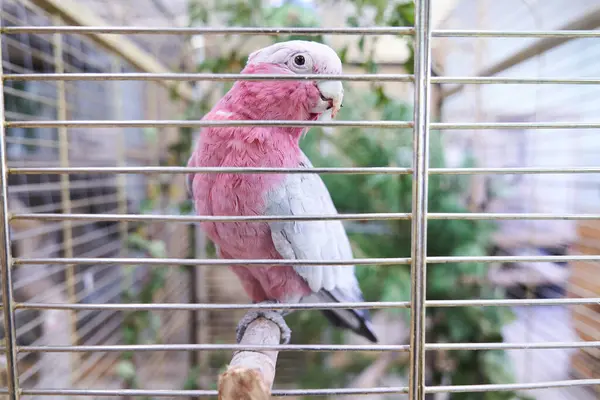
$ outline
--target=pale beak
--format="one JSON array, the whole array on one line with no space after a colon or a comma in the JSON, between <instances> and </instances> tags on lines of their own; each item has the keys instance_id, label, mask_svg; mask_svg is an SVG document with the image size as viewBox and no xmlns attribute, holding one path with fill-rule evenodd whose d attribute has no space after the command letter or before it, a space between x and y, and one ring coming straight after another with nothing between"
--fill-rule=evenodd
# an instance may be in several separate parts
<instances>
[{"instance_id":1,"label":"pale beak","mask_svg":"<svg viewBox=\"0 0 600 400\"><path fill-rule=\"evenodd\" d=\"M317 88L319 89L321 96L321 100L330 103L327 109L331 109L331 115L333 119L337 113L342 105L343 98L344 92L343 87L341 81L321 81L317 83Z\"/></svg>"}]
</instances>

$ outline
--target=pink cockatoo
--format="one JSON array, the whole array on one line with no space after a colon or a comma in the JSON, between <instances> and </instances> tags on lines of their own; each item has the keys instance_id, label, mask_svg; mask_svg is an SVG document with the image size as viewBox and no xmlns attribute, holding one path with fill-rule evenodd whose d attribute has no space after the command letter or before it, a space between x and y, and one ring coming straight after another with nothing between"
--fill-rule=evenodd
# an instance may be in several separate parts
<instances>
[{"instance_id":1,"label":"pink cockatoo","mask_svg":"<svg viewBox=\"0 0 600 400\"><path fill-rule=\"evenodd\" d=\"M351 260L353 255L347 235L341 221L280 221L252 222L201 222L201 227L215 244L222 259L274 259L272 266L254 265L230 267L240 280L245 290L253 302L286 303L311 302L361 302L363 297L352 265L318 266L301 266L301 260ZM190 173L186 182L197 214L205 216L265 216L336 215L337 211L326 187L318 174ZM341 81L284 80L238 81L203 119L208 120L285 120L314 121L328 114L333 118L342 105L343 87ZM240 167L313 168L299 146L299 140L308 128L243 126L239 127L209 127L202 129L195 148L188 162L188 167ZM342 74L342 64L334 50L321 43L306 41L289 41L272 45L251 53L242 74ZM367 310L327 309L322 312L335 326L349 329L377 343ZM239 342L248 324L261 315L281 326L283 343L289 343L290 332L283 320L282 311L260 311L248 313L238 326L237 337ZM277 259L298 260L300 265L277 265Z\"/></svg>"}]
</instances>

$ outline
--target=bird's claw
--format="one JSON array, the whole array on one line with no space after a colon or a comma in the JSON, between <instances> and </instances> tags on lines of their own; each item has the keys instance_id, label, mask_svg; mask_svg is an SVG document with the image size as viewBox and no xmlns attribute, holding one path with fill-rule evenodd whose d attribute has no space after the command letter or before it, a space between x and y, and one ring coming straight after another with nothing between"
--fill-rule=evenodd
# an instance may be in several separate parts
<instances>
[{"instance_id":1,"label":"bird's claw","mask_svg":"<svg viewBox=\"0 0 600 400\"><path fill-rule=\"evenodd\" d=\"M285 322L282 312L274 310L251 310L245 314L245 315L239 322L236 331L236 339L238 344L240 343L248 326L257 319L262 317L275 323L280 328L281 336L281 344L285 345L289 343L291 338L291 331ZM275 304L278 302L267 301L260 304Z\"/></svg>"}]
</instances>

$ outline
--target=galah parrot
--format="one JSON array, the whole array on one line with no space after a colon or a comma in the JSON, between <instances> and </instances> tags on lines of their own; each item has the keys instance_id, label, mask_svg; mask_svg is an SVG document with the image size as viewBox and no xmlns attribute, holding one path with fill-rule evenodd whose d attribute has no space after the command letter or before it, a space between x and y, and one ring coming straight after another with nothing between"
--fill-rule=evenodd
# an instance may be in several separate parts
<instances>
[{"instance_id":1,"label":"galah parrot","mask_svg":"<svg viewBox=\"0 0 600 400\"><path fill-rule=\"evenodd\" d=\"M301 266L301 260L349 260L353 258L351 246L341 221L279 221L251 222L201 222L201 227L216 246L218 254L222 259L273 259L273 265L230 266L254 303L345 302L361 302L363 297L352 265L318 266ZM326 187L318 174L189 173L187 177L188 192L193 199L196 214L204 216L273 216L336 215L337 211ZM333 118L342 105L343 87L341 81L283 80L249 80L235 82L233 86L203 119L208 120L284 120L315 121L328 114ZM188 162L188 167L239 167L312 168L311 163L299 147L299 141L308 128L243 126L239 127L208 127L201 130L196 146ZM342 63L335 51L328 46L317 42L293 40L272 45L251 53L241 74L342 74ZM377 342L367 310L328 309L322 311L334 326L349 329L373 342ZM248 324L260 316L272 320L282 329L282 341L288 344L291 332L283 320L284 313L280 310L260 311L247 314L238 325L237 336L238 343ZM299 260L299 265L277 265L279 259Z\"/></svg>"}]
</instances>

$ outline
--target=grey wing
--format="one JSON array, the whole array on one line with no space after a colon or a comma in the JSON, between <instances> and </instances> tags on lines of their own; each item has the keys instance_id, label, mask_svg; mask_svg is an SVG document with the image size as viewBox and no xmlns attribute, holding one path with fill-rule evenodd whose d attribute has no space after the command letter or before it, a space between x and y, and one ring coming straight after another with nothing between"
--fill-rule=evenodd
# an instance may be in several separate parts
<instances>
[{"instance_id":1,"label":"grey wing","mask_svg":"<svg viewBox=\"0 0 600 400\"><path fill-rule=\"evenodd\" d=\"M348 260L353 258L351 246L341 221L275 221L270 223L271 235L276 249L285 259L336 260ZM336 215L337 211L324 183L317 174L289 174L281 185L267 194L267 215ZM352 295L355 290L360 294L354 272L354 265L316 266L301 266L294 266L295 271L305 279L312 291L316 293L323 289L328 291L341 290L348 293L349 297L356 298ZM313 168L310 162L304 155L301 167Z\"/></svg>"},{"instance_id":2,"label":"grey wing","mask_svg":"<svg viewBox=\"0 0 600 400\"><path fill-rule=\"evenodd\" d=\"M351 246L341 221L270 221L271 236L275 247L283 258L301 260L349 260L353 258ZM324 183L317 174L289 174L281 185L267 194L267 215L336 215L337 211ZM313 293L301 300L305 302L328 302L332 303L347 302L362 302L363 298L359 285L354 273L354 265L310 266L294 265L294 270L306 281ZM377 338L370 323L370 315L366 309L323 309L323 313L335 326L348 328L372 341L377 343ZM304 155L301 167L312 168L310 161Z\"/></svg>"}]
</instances>

